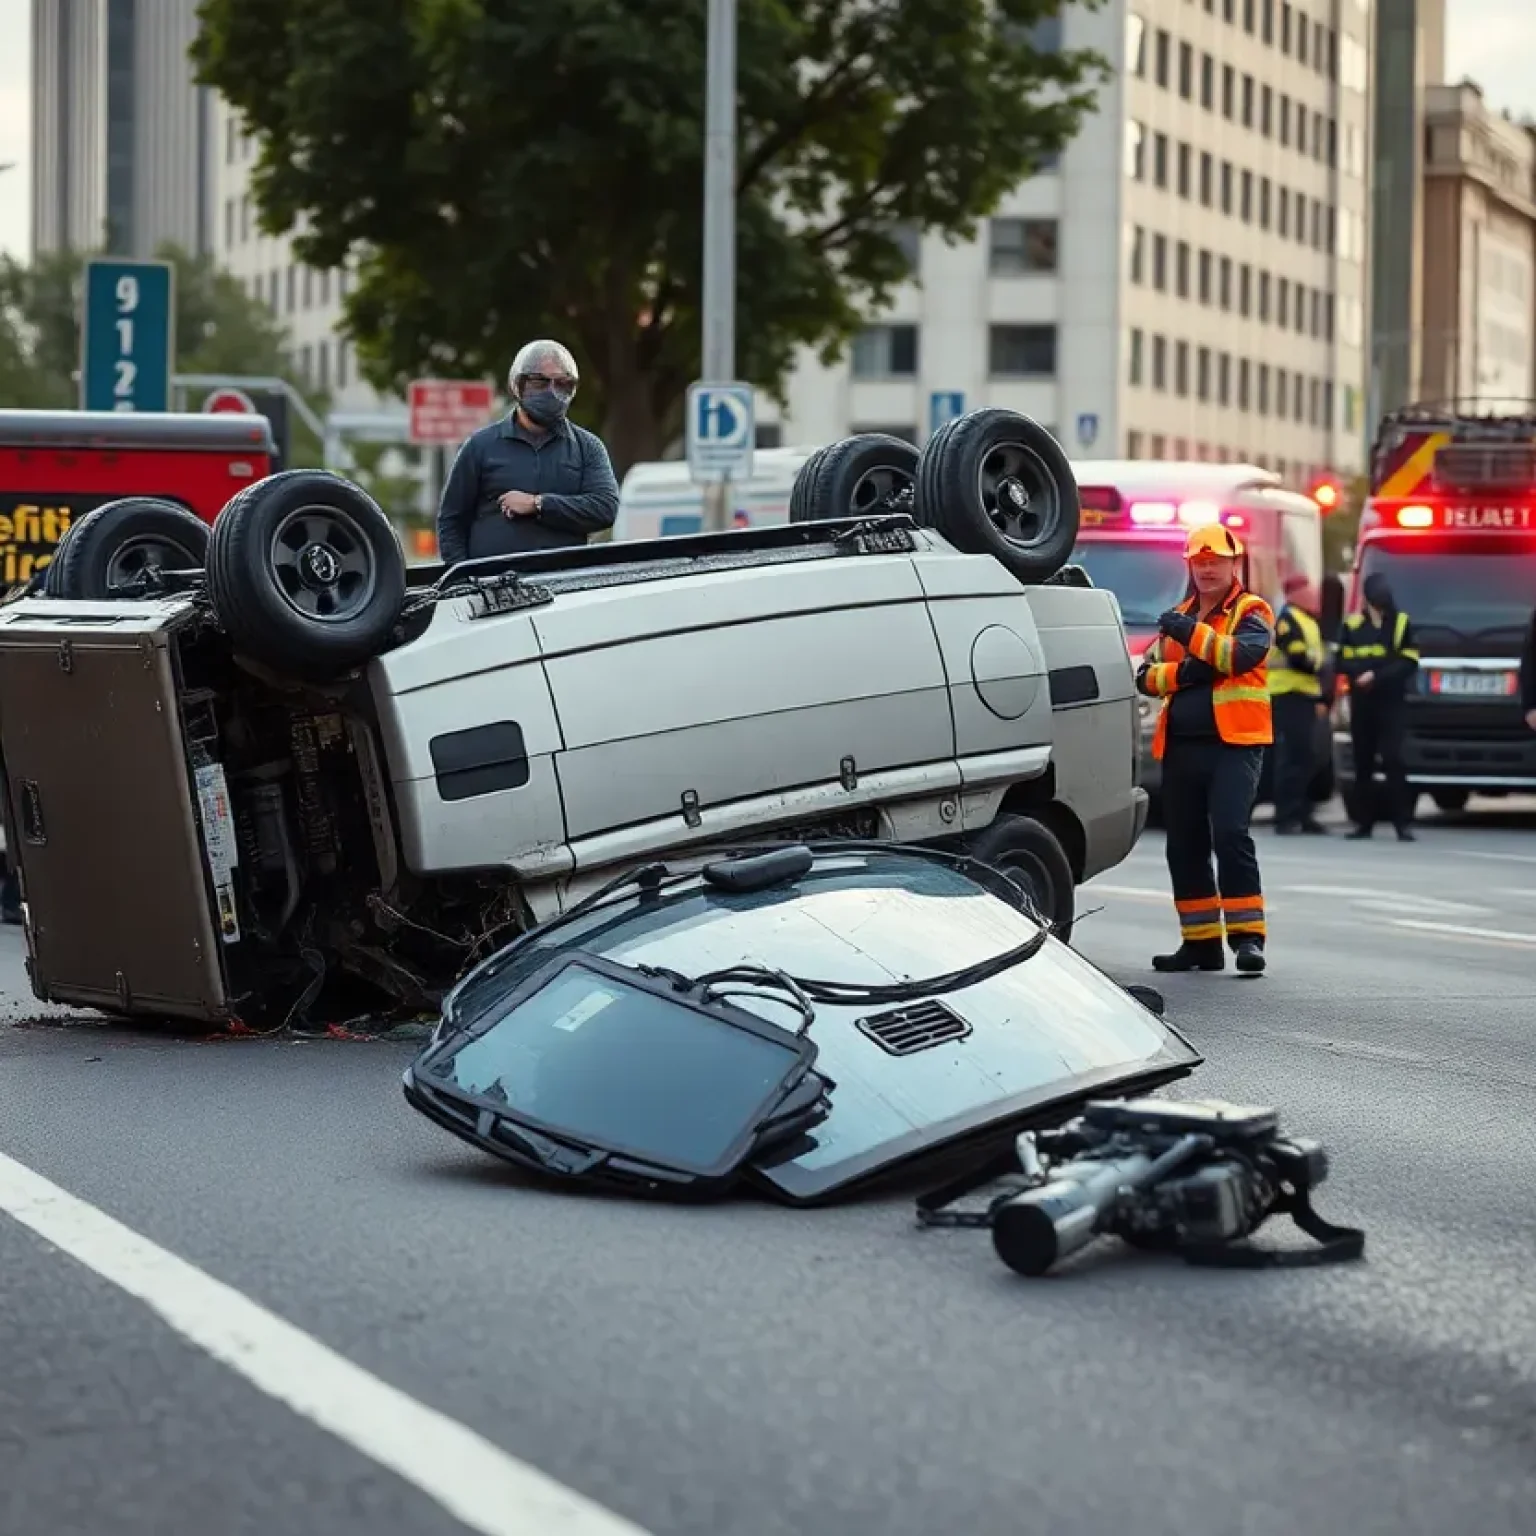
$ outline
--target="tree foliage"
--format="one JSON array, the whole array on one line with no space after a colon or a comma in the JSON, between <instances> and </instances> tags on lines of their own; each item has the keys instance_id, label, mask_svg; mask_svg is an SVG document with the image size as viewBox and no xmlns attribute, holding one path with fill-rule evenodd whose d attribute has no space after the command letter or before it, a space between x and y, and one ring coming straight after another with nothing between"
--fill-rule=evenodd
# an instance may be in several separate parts
<instances>
[{"instance_id":1,"label":"tree foliage","mask_svg":"<svg viewBox=\"0 0 1536 1536\"><path fill-rule=\"evenodd\" d=\"M84 255L75 251L44 255L28 267L8 257L0 259L0 406L69 409L79 404L79 389L74 377L79 365ZM293 381L285 331L265 304L249 295L236 278L219 268L209 256L195 256L169 245L156 254L176 266L175 370L180 373L282 377ZM318 462L319 444L295 421L293 463Z\"/></svg>"},{"instance_id":2,"label":"tree foliage","mask_svg":"<svg viewBox=\"0 0 1536 1536\"><path fill-rule=\"evenodd\" d=\"M360 255L359 283L347 300L347 325L371 382L396 389L417 374L500 376L522 341L549 333L569 342L583 368L582 414L605 432L618 465L656 454L677 431L686 384L699 373L706 12L703 0L570 0L553 7L494 0L200 0L199 76L232 102L261 148L252 183L264 231L298 233L298 255L320 268ZM958 240L1076 132L1103 64L1094 55L1037 48L1033 28L1059 11L1060 0L739 0L738 374L770 390L781 389L798 348L812 345L830 359L908 274L893 226L914 225Z\"/></svg>"}]
</instances>

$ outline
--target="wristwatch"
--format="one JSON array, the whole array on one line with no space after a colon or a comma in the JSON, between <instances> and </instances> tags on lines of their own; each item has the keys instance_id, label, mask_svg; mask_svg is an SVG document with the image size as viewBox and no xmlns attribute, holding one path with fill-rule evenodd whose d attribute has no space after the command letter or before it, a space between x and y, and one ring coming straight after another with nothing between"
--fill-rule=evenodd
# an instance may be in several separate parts
<instances>
[{"instance_id":1,"label":"wristwatch","mask_svg":"<svg viewBox=\"0 0 1536 1536\"><path fill-rule=\"evenodd\" d=\"M536 517L542 513L542 494L536 494L533 499L533 512Z\"/></svg>"}]
</instances>

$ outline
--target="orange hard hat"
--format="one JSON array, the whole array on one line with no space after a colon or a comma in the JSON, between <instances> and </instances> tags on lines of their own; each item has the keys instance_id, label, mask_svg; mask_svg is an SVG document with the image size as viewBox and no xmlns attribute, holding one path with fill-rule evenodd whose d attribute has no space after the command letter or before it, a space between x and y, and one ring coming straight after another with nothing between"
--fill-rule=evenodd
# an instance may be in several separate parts
<instances>
[{"instance_id":1,"label":"orange hard hat","mask_svg":"<svg viewBox=\"0 0 1536 1536\"><path fill-rule=\"evenodd\" d=\"M1240 558L1245 550L1242 543L1224 524L1214 523L1197 527L1191 530L1186 541L1185 557L1191 560L1201 555L1212 555L1229 558Z\"/></svg>"}]
</instances>

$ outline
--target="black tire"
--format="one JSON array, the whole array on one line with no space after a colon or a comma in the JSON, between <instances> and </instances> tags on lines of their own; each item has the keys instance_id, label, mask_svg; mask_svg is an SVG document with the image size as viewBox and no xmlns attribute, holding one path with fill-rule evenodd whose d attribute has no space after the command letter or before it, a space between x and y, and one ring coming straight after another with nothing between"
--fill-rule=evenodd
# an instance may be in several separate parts
<instances>
[{"instance_id":1,"label":"black tire","mask_svg":"<svg viewBox=\"0 0 1536 1536\"><path fill-rule=\"evenodd\" d=\"M963 840L962 847L967 855L1007 876L1021 886L1061 941L1070 943L1075 917L1075 879L1068 856L1053 831L1031 817L1002 812L991 824Z\"/></svg>"},{"instance_id":2,"label":"black tire","mask_svg":"<svg viewBox=\"0 0 1536 1536\"><path fill-rule=\"evenodd\" d=\"M827 450L823 447L814 450L797 471L791 490L789 502L789 522L800 523L814 520L809 510L815 479L821 461Z\"/></svg>"},{"instance_id":3,"label":"black tire","mask_svg":"<svg viewBox=\"0 0 1536 1536\"><path fill-rule=\"evenodd\" d=\"M1442 813L1455 814L1465 810L1470 798L1470 790L1452 787L1431 790L1431 800Z\"/></svg>"},{"instance_id":4,"label":"black tire","mask_svg":"<svg viewBox=\"0 0 1536 1536\"><path fill-rule=\"evenodd\" d=\"M934 528L962 553L992 553L1024 584L1044 583L1067 563L1076 543L1080 521L1079 491L1064 451L1047 429L1025 415L1000 408L987 408L953 419L938 429L924 449L919 460L916 503L917 520Z\"/></svg>"},{"instance_id":5,"label":"black tire","mask_svg":"<svg viewBox=\"0 0 1536 1536\"><path fill-rule=\"evenodd\" d=\"M916 480L919 452L912 444L891 435L870 433L856 435L820 449L800 470L791 494L790 519L794 522L816 521L879 514L909 509Z\"/></svg>"},{"instance_id":6,"label":"black tire","mask_svg":"<svg viewBox=\"0 0 1536 1536\"><path fill-rule=\"evenodd\" d=\"M385 514L360 487L324 471L295 470L276 473L238 493L216 519L208 555L208 586L215 613L238 651L281 674L323 682L368 661L387 646L401 614L406 590L406 564L399 541Z\"/></svg>"},{"instance_id":7,"label":"black tire","mask_svg":"<svg viewBox=\"0 0 1536 1536\"><path fill-rule=\"evenodd\" d=\"M130 497L106 503L71 525L58 545L45 574L45 595L61 599L98 601L136 594L135 578L153 570L192 570L204 566L211 536L207 524L179 504L158 498Z\"/></svg>"}]
</instances>

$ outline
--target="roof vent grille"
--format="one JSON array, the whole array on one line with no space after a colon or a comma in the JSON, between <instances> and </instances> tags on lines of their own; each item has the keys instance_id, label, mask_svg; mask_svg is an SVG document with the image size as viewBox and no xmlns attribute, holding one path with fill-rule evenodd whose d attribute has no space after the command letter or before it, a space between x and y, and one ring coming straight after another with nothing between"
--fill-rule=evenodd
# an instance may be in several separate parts
<instances>
[{"instance_id":1,"label":"roof vent grille","mask_svg":"<svg viewBox=\"0 0 1536 1536\"><path fill-rule=\"evenodd\" d=\"M947 1042L964 1039L972 1033L972 1026L942 1002L926 1000L856 1020L856 1028L893 1056L908 1056Z\"/></svg>"}]
</instances>

